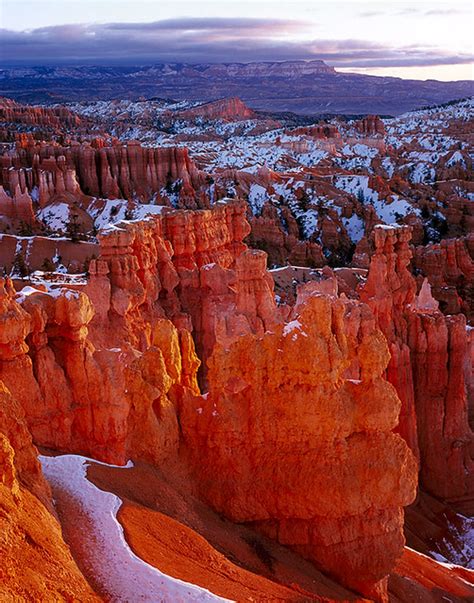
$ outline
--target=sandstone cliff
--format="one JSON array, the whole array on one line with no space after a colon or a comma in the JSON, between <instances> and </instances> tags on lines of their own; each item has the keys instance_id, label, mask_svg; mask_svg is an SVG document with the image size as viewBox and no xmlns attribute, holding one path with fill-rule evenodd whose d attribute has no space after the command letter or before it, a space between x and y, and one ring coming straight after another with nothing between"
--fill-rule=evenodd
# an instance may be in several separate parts
<instances>
[{"instance_id":1,"label":"sandstone cliff","mask_svg":"<svg viewBox=\"0 0 474 603\"><path fill-rule=\"evenodd\" d=\"M303 290L289 322L267 321L263 329L251 324L246 316L229 312L220 328L220 335L208 364L209 393L183 406L180 419L186 441L194 456L202 494L212 505L234 521L247 523L280 542L290 546L347 585L377 599L386 597L386 575L403 549L403 506L413 500L416 486L416 463L403 440L390 432L397 422L400 403L394 389L381 377L390 356L384 340L367 308L357 303L349 303L319 294L307 296ZM351 379L343 377L352 365Z\"/></svg>"},{"instance_id":2,"label":"sandstone cliff","mask_svg":"<svg viewBox=\"0 0 474 603\"><path fill-rule=\"evenodd\" d=\"M414 252L413 263L416 269L420 271L422 275L427 277L430 283L433 295L440 303L440 308L447 314L456 314L460 312L466 315L468 319L472 319L474 310L474 235L470 234L466 237L455 239L445 239L438 244L416 247Z\"/></svg>"},{"instance_id":3,"label":"sandstone cliff","mask_svg":"<svg viewBox=\"0 0 474 603\"><path fill-rule=\"evenodd\" d=\"M236 96L231 98L226 98L199 105L184 111L178 112L177 117L183 119L193 119L200 118L208 120L215 120L219 119L227 121L235 121L256 118L256 113L252 110L242 101Z\"/></svg>"},{"instance_id":4,"label":"sandstone cliff","mask_svg":"<svg viewBox=\"0 0 474 603\"><path fill-rule=\"evenodd\" d=\"M360 289L360 296L372 309L391 349L391 357L386 376L395 386L402 402L399 430L414 452L420 456L420 482L430 493L443 498L460 499L474 494L474 476L472 462L473 435L468 422L468 389L471 371L468 334L464 315L445 316L439 311L437 303L431 295L429 284L425 283L417 297L415 280L408 268L411 256L409 245L410 229L406 227L391 229L379 227L374 230L375 252L371 262L367 281Z\"/></svg>"},{"instance_id":5,"label":"sandstone cliff","mask_svg":"<svg viewBox=\"0 0 474 603\"><path fill-rule=\"evenodd\" d=\"M59 523L52 513L51 492L42 474L37 456L38 452L32 441L25 415L28 411L21 403L22 388L28 387L28 380L18 383L25 375L19 374L12 390L21 395L16 399L0 379L0 558L0 598L5 601L16 600L44 600L54 598L78 599L91 602L98 600L77 567L62 537ZM28 317L11 300L13 291L9 281L1 283L0 306L1 329L0 334L0 364L3 376L5 366L24 354L26 349L23 339L29 323ZM25 362L22 370L30 368Z\"/></svg>"},{"instance_id":6,"label":"sandstone cliff","mask_svg":"<svg viewBox=\"0 0 474 603\"><path fill-rule=\"evenodd\" d=\"M131 458L158 465L179 454L194 467L196 486L210 505L233 520L250 525L298 551L350 587L380 599L386 599L386 576L403 550L403 507L414 499L417 465L403 440L390 432L396 426L400 404L394 388L382 377L390 353L369 309L356 301L349 302L308 289L301 292L295 309L276 305L264 252L248 250L242 241L249 231L243 204L231 203L200 212L169 212L140 223L123 223L100 234L100 257L91 263L88 285L44 291L26 287L17 297L7 279L0 298L5 309L4 354L0 375L21 404L35 443L52 449L85 454L117 464ZM199 363L194 346L204 364L200 381L210 391L201 397L196 379Z\"/></svg>"},{"instance_id":7,"label":"sandstone cliff","mask_svg":"<svg viewBox=\"0 0 474 603\"><path fill-rule=\"evenodd\" d=\"M181 147L157 148L144 148L137 142L130 141L127 145L104 146L103 141L76 143L66 147L53 143L41 143L29 145L25 148L17 147L16 152L2 155L0 159L0 184L12 195L23 194L36 195L41 207L48 205L50 201L69 194L78 201L86 195L113 199L118 198L131 199L134 195L147 202L156 194L179 181L179 197L191 207L196 203L196 191L205 181L205 174L199 171L189 157L187 149Z\"/></svg>"},{"instance_id":8,"label":"sandstone cliff","mask_svg":"<svg viewBox=\"0 0 474 603\"><path fill-rule=\"evenodd\" d=\"M290 547L350 588L378 600L387 600L387 577L403 552L403 507L412 502L416 492L418 456L423 487L439 497L455 499L471 495L469 448L472 436L467 421L466 387L470 379L466 362L470 349L463 315L443 316L426 281L420 291L410 271L410 228L374 228L374 251L366 282L350 293L351 276L324 271L321 280L301 286L294 307L277 304L263 251L249 250L243 242L249 231L243 203L218 203L212 210L165 212L141 222L123 222L99 233L100 256L91 262L88 283L71 287L25 288L17 295L9 279L2 281L0 300L2 311L0 378L20 405L14 415L24 418L20 446L7 428L18 460L17 473L31 490L48 501L26 424L36 444L120 464L130 458L160 467L171 461L192 471L194 489L210 506L233 521L245 524ZM2 478L12 492L17 489L11 460L3 463Z\"/></svg>"}]
</instances>

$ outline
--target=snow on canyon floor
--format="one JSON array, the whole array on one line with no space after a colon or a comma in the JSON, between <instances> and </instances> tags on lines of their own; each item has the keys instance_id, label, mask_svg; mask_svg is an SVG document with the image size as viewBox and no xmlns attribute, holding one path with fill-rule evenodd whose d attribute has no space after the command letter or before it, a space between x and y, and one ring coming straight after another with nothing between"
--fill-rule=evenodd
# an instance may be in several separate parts
<instances>
[{"instance_id":1,"label":"snow on canyon floor","mask_svg":"<svg viewBox=\"0 0 474 603\"><path fill-rule=\"evenodd\" d=\"M93 460L77 455L65 455L54 457L40 456L45 476L51 484L56 505L62 517L68 517L68 521L63 523L65 535L75 556L102 592L106 593L108 600L115 602L162 601L184 602L197 601L228 601L200 587L186 583L166 575L146 563L132 552L124 537L123 529L117 518L117 513L122 503L121 499L112 493L100 490L86 478L87 464ZM124 469L133 466L129 463Z\"/></svg>"},{"instance_id":2,"label":"snow on canyon floor","mask_svg":"<svg viewBox=\"0 0 474 603\"><path fill-rule=\"evenodd\" d=\"M232 524L214 513L178 485L183 476L179 477L174 469L172 480L147 465L130 463L123 468L75 455L54 456L40 456L45 475L51 484L64 535L79 566L93 587L105 601L121 602L162 601L166 602L201 601L357 601L361 599L323 575L313 566L285 548L254 533L246 527ZM407 547L390 580L390 591L406 600L414 581L426 592L436 588L450 595L452 601L468 600L472 593L473 572L455 565L438 562Z\"/></svg>"}]
</instances>

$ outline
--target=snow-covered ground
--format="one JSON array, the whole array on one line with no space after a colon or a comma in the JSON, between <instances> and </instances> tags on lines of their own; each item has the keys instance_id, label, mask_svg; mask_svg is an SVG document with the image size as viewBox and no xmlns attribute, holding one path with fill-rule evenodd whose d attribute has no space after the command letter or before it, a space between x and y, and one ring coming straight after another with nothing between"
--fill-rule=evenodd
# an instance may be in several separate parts
<instances>
[{"instance_id":1,"label":"snow-covered ground","mask_svg":"<svg viewBox=\"0 0 474 603\"><path fill-rule=\"evenodd\" d=\"M380 199L378 193L368 186L369 179L368 176L351 175L338 177L335 182L336 187L347 192L355 195L360 199L362 203L369 203L374 207L379 218L387 225L395 224L401 219L410 214L420 215L420 210L412 205L406 200L394 194L390 202ZM352 228L357 228L357 237L360 231L360 225L352 216L353 223L349 225Z\"/></svg>"},{"instance_id":2,"label":"snow-covered ground","mask_svg":"<svg viewBox=\"0 0 474 603\"><path fill-rule=\"evenodd\" d=\"M200 103L196 102L175 102L167 100L134 101L120 100L70 104L69 108L91 120L91 127L118 137L124 143L137 138L144 146L186 146L197 167L208 174L196 194L214 205L222 195L248 200L251 212L258 217L267 201L275 208L283 231L292 235L288 209L298 228L295 236L321 244L326 257L335 250L328 250L329 232L341 233L347 247L347 237L356 245L366 233L365 219L374 214L368 205L373 207L380 221L386 224L410 223L421 231L425 242L438 242L444 236L451 236L447 203L454 193L465 199L474 199L467 182L474 158L469 142L469 124L474 118L474 98L407 113L383 121L385 127L372 134L362 131L356 120L334 118L326 124L333 129L328 138L311 135L312 126L297 128L291 120L258 117L230 122L224 119L190 118L182 111ZM150 199L93 199L86 209L94 223L91 234L122 221L140 220L163 211L156 198L167 198L166 203L175 208L183 206L178 180L173 187L150 192ZM37 188L31 193L37 217L57 235L66 233L71 218L69 205L59 200L44 208L39 207L39 192ZM459 179L458 187L438 186L453 179Z\"/></svg>"},{"instance_id":3,"label":"snow-covered ground","mask_svg":"<svg viewBox=\"0 0 474 603\"><path fill-rule=\"evenodd\" d=\"M352 242L354 243L358 243L364 235L365 231L365 227L364 222L360 217L354 214L349 218L343 219L343 223Z\"/></svg>"},{"instance_id":4,"label":"snow-covered ground","mask_svg":"<svg viewBox=\"0 0 474 603\"><path fill-rule=\"evenodd\" d=\"M67 512L67 499L72 500L88 518L87 525L77 526L77 529L90 530L87 539L88 546L81 551L87 553L86 565L103 591L109 594L111 601L115 603L161 602L170 603L185 603L195 601L228 601L198 586L170 577L151 566L135 555L126 542L122 526L117 519L117 513L121 505L121 499L113 494L99 489L87 479L86 475L88 462L97 462L82 456L68 455L54 457L40 456L43 471L53 490L53 494L61 513ZM129 463L123 470L133 465Z\"/></svg>"},{"instance_id":5,"label":"snow-covered ground","mask_svg":"<svg viewBox=\"0 0 474 603\"><path fill-rule=\"evenodd\" d=\"M64 232L70 219L70 205L65 202L52 204L40 210L37 215L38 219L44 222L52 231L58 232Z\"/></svg>"},{"instance_id":6,"label":"snow-covered ground","mask_svg":"<svg viewBox=\"0 0 474 603\"><path fill-rule=\"evenodd\" d=\"M451 522L449 524L449 530L450 538L445 538L436 546L437 550L429 552L437 561L454 564L474 570L474 519L458 515L460 520L457 525ZM454 540L458 546L452 546Z\"/></svg>"}]
</instances>

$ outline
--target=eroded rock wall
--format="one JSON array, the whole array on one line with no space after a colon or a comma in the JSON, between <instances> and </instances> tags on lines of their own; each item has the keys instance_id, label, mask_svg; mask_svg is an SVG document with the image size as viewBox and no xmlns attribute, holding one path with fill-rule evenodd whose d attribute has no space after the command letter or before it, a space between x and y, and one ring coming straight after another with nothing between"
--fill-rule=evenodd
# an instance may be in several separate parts
<instances>
[{"instance_id":1,"label":"eroded rock wall","mask_svg":"<svg viewBox=\"0 0 474 603\"><path fill-rule=\"evenodd\" d=\"M388 340L391 351L391 357L386 376L395 386L402 402L401 420L398 429L420 460L421 483L430 493L443 498L460 499L474 494L474 478L472 461L474 436L469 425L468 416L471 364L470 344L465 315L446 316L439 311L439 305L432 296L429 284L425 282L418 295L415 280L408 268L411 257L409 243L411 235L409 227L388 228L376 227L374 233L375 251L372 257L367 281L359 290L361 299L371 307L380 328Z\"/></svg>"},{"instance_id":2,"label":"eroded rock wall","mask_svg":"<svg viewBox=\"0 0 474 603\"><path fill-rule=\"evenodd\" d=\"M33 143L4 154L0 159L0 184L12 195L31 193L37 188L40 206L44 207L52 200L67 193L79 200L85 195L113 199L119 198L130 199L135 196L147 202L163 188L179 181L179 197L191 208L196 198L196 192L206 180L206 175L200 171L189 157L187 149L182 147L147 148L132 140L127 144L105 145L102 139L96 141L80 143L76 142L67 147L54 143Z\"/></svg>"},{"instance_id":3,"label":"eroded rock wall","mask_svg":"<svg viewBox=\"0 0 474 603\"><path fill-rule=\"evenodd\" d=\"M468 345L464 317L441 314L426 282L419 293L408 267L410 260L410 228L375 228L375 249L366 283L358 289L361 300L338 296L337 278L331 287L310 283L300 289L295 307L276 304L264 252L247 249L243 241L249 230L243 205L234 202L199 211L168 211L142 222L124 222L100 234L100 258L91 262L88 285L49 291L26 290L18 297L7 280L3 285L1 300L5 315L0 376L21 404L35 443L120 464L130 457L159 465L169 458L179 458L192 469L197 489L206 502L233 521L249 524L308 558L349 587L375 599L386 600L386 577L403 550L403 508L415 498L418 456L422 482L435 495L454 498L465 496L472 490L468 478L470 437L466 398ZM200 390L196 374L201 361Z\"/></svg>"},{"instance_id":4,"label":"eroded rock wall","mask_svg":"<svg viewBox=\"0 0 474 603\"><path fill-rule=\"evenodd\" d=\"M239 331L235 330L236 316L224 318L208 366L209 393L182 406L180 420L187 446L195 455L195 465L202 494L211 505L234 521L249 523L259 530L296 550L352 588L378 599L386 596L385 577L403 549L403 506L409 504L415 496L417 467L414 457L401 437L391 432L398 422L400 403L395 390L382 376L390 355L385 340L366 306L318 293L306 296L303 289L297 306L287 321L275 320L263 331L240 316ZM344 377L351 368L351 378Z\"/></svg>"}]
</instances>

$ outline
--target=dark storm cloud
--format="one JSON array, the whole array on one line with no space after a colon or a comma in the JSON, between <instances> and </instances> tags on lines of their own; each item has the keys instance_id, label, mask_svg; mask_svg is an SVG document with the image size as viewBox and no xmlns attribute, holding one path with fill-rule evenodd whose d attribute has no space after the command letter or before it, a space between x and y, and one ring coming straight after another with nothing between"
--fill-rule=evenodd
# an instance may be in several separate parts
<instances>
[{"instance_id":1,"label":"dark storm cloud","mask_svg":"<svg viewBox=\"0 0 474 603\"><path fill-rule=\"evenodd\" d=\"M438 49L414 46L395 48L360 40L330 40L292 41L293 34L303 34L308 38L316 26L298 21L284 21L272 19L226 18L181 18L148 23L77 24L46 27L25 31L1 30L1 61L4 65L13 64L57 64L61 63L132 64L147 62L220 62L299 59L322 59L337 67L426 66L469 63L473 57L460 54L451 54Z\"/></svg>"}]
</instances>

